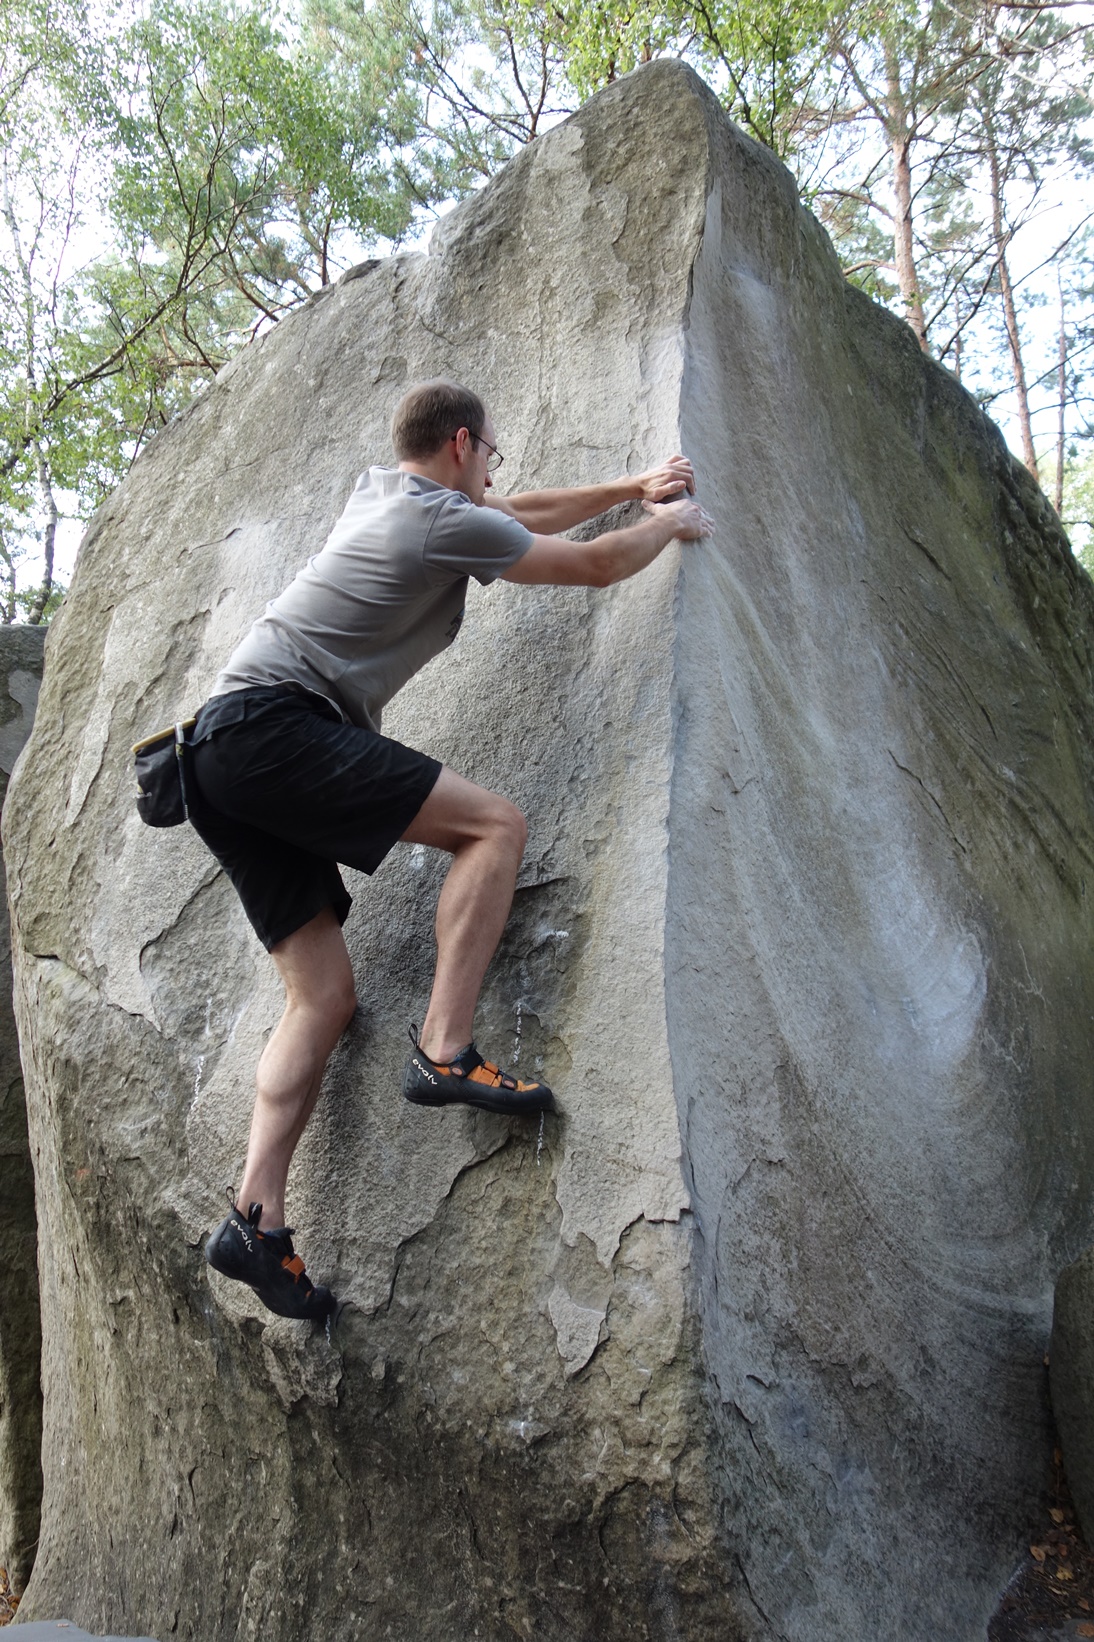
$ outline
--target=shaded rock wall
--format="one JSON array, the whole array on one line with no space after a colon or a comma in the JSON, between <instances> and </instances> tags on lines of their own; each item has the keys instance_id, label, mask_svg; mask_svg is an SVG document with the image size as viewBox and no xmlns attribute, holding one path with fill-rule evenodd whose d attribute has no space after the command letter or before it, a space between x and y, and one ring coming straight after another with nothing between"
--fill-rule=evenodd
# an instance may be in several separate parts
<instances>
[{"instance_id":1,"label":"shaded rock wall","mask_svg":"<svg viewBox=\"0 0 1094 1642\"><path fill-rule=\"evenodd\" d=\"M56 638L33 749L9 800L8 843L43 1247L46 1490L41 1548L24 1613L64 1609L85 1626L201 1638L749 1638L978 1638L1018 1549L1045 1458L1041 1366L1058 1252L1091 1237L1088 920L1090 595L1047 508L970 401L894 321L851 292L784 172L730 126L697 78L659 63L609 89L442 224L429 252L367 265L245 353L150 450L92 525ZM269 1315L203 1269L199 1246L243 1157L254 1059L279 1010L270 967L196 837L143 830L129 804L128 743L200 701L232 643L324 535L361 465L387 453L386 418L406 383L440 371L480 385L492 409L513 491L633 471L684 443L720 532L607 593L501 587L473 593L460 642L403 692L385 727L522 804L532 831L513 918L484 994L479 1037L505 1059L547 1067L566 1112L543 1131L480 1114L406 1110L397 1095L406 1029L427 994L436 860L398 851L360 894L347 930L363 1008L338 1051L290 1184L293 1220L312 1269L352 1301L331 1343Z\"/></svg>"},{"instance_id":2,"label":"shaded rock wall","mask_svg":"<svg viewBox=\"0 0 1094 1642\"><path fill-rule=\"evenodd\" d=\"M41 1350L34 1187L16 1023L11 1003L12 976L10 939L3 862L0 857L0 1231L0 1266L5 1278L0 1314L0 1567L6 1568L13 1591L20 1594L30 1573L37 1543L42 1485L40 1458L41 1428L40 1356ZM9 778L31 729L42 674L45 627L0 627L0 809L4 804Z\"/></svg>"},{"instance_id":3,"label":"shaded rock wall","mask_svg":"<svg viewBox=\"0 0 1094 1642\"><path fill-rule=\"evenodd\" d=\"M666 939L670 1051L700 1242L705 1343L724 1418L726 1486L751 1592L778 1634L803 1635L809 1614L825 1635L980 1636L987 1592L1017 1550L1024 1501L1046 1462L1044 1362L1055 1274L1087 1240L1094 1180L1092 1079L1092 591L1044 498L950 375L924 360L911 334L838 280L827 247L774 166L718 126L704 240L695 267L682 404L683 443L698 454L705 502L721 523L717 553L684 556L676 604L675 725Z\"/></svg>"}]
</instances>

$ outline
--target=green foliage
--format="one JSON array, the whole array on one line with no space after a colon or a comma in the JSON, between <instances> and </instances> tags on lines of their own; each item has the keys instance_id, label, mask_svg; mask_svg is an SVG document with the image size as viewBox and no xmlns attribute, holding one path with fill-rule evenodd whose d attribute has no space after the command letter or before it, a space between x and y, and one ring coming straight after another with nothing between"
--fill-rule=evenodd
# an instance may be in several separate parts
<instances>
[{"instance_id":1,"label":"green foliage","mask_svg":"<svg viewBox=\"0 0 1094 1642\"><path fill-rule=\"evenodd\" d=\"M49 609L50 548L59 492L84 517L117 482L147 439L187 402L248 338L336 277L378 239L398 243L420 207L448 188L414 157L420 104L400 68L402 39L375 29L350 61L317 23L290 26L260 7L226 0L152 0L99 13L96 30L77 1L10 0L0 28L0 551L9 587L3 610L12 618L11 578L37 544L47 552L45 606Z\"/></svg>"},{"instance_id":2,"label":"green foliage","mask_svg":"<svg viewBox=\"0 0 1094 1642\"><path fill-rule=\"evenodd\" d=\"M402 145L392 162L421 205L461 197L505 163L519 145L533 139L544 125L574 105L576 98L566 88L561 45L551 27L552 15L543 6L494 4L494 0L352 0L302 0L302 26L314 52L325 50L331 71L350 76L370 73L372 64L382 60L389 83L400 83L389 117Z\"/></svg>"},{"instance_id":3,"label":"green foliage","mask_svg":"<svg viewBox=\"0 0 1094 1642\"><path fill-rule=\"evenodd\" d=\"M41 584L19 589L14 592L14 610L29 622L48 624L63 602L68 588L55 578L51 578L48 587ZM6 617L8 621L15 619L14 615Z\"/></svg>"},{"instance_id":4,"label":"green foliage","mask_svg":"<svg viewBox=\"0 0 1094 1642\"><path fill-rule=\"evenodd\" d=\"M390 134L381 64L359 65L357 74L330 72L340 64L307 41L290 51L289 42L261 13L206 0L200 5L157 0L122 40L118 54L119 132L125 147L114 169L110 208L118 230L133 253L151 247L173 262L181 285L191 288L195 271L217 273L257 309L276 313L328 280L337 262L337 237L348 232L367 244L379 236L397 241L409 225L414 200L392 171L385 153Z\"/></svg>"},{"instance_id":5,"label":"green foliage","mask_svg":"<svg viewBox=\"0 0 1094 1642\"><path fill-rule=\"evenodd\" d=\"M1062 520L1070 538L1074 553L1090 574L1094 576L1094 449L1087 448L1083 451L1074 451L1064 470L1063 501Z\"/></svg>"},{"instance_id":6,"label":"green foliage","mask_svg":"<svg viewBox=\"0 0 1094 1642\"><path fill-rule=\"evenodd\" d=\"M827 62L829 31L840 0L663 0L599 0L594 6L579 0L388 0L304 0L307 17L326 19L340 50L352 56L377 30L404 43L409 80L419 93L419 128L429 145L432 165L450 161L449 184L457 195L466 176L489 175L522 142L532 140L548 122L631 70L662 55L687 58L719 84L726 108L745 129L784 157L796 151L800 108Z\"/></svg>"},{"instance_id":7,"label":"green foliage","mask_svg":"<svg viewBox=\"0 0 1094 1642\"><path fill-rule=\"evenodd\" d=\"M797 5L781 0L694 0L681 8L681 22L692 31L697 65L721 81L726 110L746 131L788 161L801 154L809 138L809 113L831 76L831 36L844 7L835 0L803 0Z\"/></svg>"},{"instance_id":8,"label":"green foliage","mask_svg":"<svg viewBox=\"0 0 1094 1642\"><path fill-rule=\"evenodd\" d=\"M598 4L590 6L571 0L569 4L548 9L534 0L516 0L505 10L525 41L549 37L556 45L562 70L573 96L579 101L655 56L679 52L686 30L681 9L674 4L664 7L641 0L624 5Z\"/></svg>"}]
</instances>

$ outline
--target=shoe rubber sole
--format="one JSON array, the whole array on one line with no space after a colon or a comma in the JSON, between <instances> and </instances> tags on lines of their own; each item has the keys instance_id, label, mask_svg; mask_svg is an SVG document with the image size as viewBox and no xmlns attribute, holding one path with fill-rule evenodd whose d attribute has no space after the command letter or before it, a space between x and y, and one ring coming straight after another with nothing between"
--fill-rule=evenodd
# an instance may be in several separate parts
<instances>
[{"instance_id":1,"label":"shoe rubber sole","mask_svg":"<svg viewBox=\"0 0 1094 1642\"><path fill-rule=\"evenodd\" d=\"M437 1108L452 1105L467 1105L502 1115L519 1116L539 1114L556 1109L552 1091L545 1083L531 1082L521 1087L517 1078L484 1059L472 1041L447 1064L434 1063L419 1046L416 1027L411 1027L410 1034L414 1048L404 1067L402 1093L410 1103ZM489 1079L478 1075L483 1067L492 1075Z\"/></svg>"},{"instance_id":2,"label":"shoe rubber sole","mask_svg":"<svg viewBox=\"0 0 1094 1642\"><path fill-rule=\"evenodd\" d=\"M455 1105L467 1105L499 1114L512 1116L535 1115L556 1110L554 1098L550 1091L514 1100L513 1092L501 1090L496 1093L488 1088L478 1089L471 1085L474 1091L453 1093L403 1089L404 1098L411 1103L434 1108Z\"/></svg>"}]
</instances>

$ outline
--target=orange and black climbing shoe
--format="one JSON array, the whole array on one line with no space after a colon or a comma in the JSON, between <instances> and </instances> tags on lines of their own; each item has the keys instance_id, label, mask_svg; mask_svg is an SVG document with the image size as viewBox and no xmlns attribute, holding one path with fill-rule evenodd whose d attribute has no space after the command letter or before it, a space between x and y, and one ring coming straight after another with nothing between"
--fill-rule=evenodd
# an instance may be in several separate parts
<instances>
[{"instance_id":1,"label":"orange and black climbing shoe","mask_svg":"<svg viewBox=\"0 0 1094 1642\"><path fill-rule=\"evenodd\" d=\"M411 1026L410 1033L414 1048L406 1063L403 1085L404 1096L409 1102L431 1106L464 1104L498 1113L516 1115L536 1114L556 1109L552 1090L543 1082L523 1082L483 1058L473 1043L467 1044L449 1063L439 1064L428 1058L418 1045L416 1028Z\"/></svg>"},{"instance_id":2,"label":"orange and black climbing shoe","mask_svg":"<svg viewBox=\"0 0 1094 1642\"><path fill-rule=\"evenodd\" d=\"M262 1204L252 1203L246 1216L237 1205L214 1231L205 1246L205 1257L210 1266L225 1276L242 1281L253 1288L266 1307L276 1314L290 1318L323 1321L336 1307L335 1298L327 1287L313 1285L307 1276L302 1258L293 1252L292 1228L258 1230Z\"/></svg>"}]
</instances>

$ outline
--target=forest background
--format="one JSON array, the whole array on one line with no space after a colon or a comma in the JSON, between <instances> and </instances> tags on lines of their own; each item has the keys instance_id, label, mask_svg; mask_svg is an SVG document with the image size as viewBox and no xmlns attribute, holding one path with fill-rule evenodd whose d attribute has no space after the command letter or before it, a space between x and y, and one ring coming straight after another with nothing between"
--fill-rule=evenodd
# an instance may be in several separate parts
<instances>
[{"instance_id":1,"label":"forest background","mask_svg":"<svg viewBox=\"0 0 1094 1642\"><path fill-rule=\"evenodd\" d=\"M848 278L908 320L922 348L955 372L1001 425L1064 519L1076 551L1094 571L1094 185L1094 9L1080 0L522 0L287 0L282 8L238 0L0 0L0 621L47 621L64 590L58 548L122 477L143 446L244 345L364 257L423 240L434 217L488 179L513 153L617 76L657 56L683 57L708 79L734 121L791 167L805 201L827 227Z\"/></svg>"}]
</instances>

